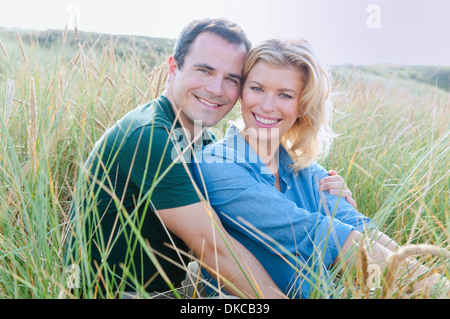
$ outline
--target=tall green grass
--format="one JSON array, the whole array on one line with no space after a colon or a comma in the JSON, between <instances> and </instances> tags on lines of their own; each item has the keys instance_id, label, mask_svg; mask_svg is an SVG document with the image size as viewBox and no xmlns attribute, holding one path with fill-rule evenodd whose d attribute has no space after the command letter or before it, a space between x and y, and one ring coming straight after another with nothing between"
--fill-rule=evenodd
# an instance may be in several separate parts
<instances>
[{"instance_id":1,"label":"tall green grass","mask_svg":"<svg viewBox=\"0 0 450 319\"><path fill-rule=\"evenodd\" d=\"M382 228L401 243L427 243L448 246L448 227L449 157L450 133L448 125L450 117L450 93L437 88L413 81L396 80L395 76L387 79L354 74L347 70L335 76L335 106L337 110L333 127L340 135L336 140L328 158L324 164L328 167L343 170L341 175L348 176L347 181L353 190L360 210L377 221Z\"/></svg>"},{"instance_id":2,"label":"tall green grass","mask_svg":"<svg viewBox=\"0 0 450 319\"><path fill-rule=\"evenodd\" d=\"M116 55L116 42L105 43L78 41L76 46L68 45L70 34L53 41L51 47L43 46L31 36L25 43L22 34L2 34L0 58L0 298L53 298L74 296L66 286L72 274L64 262L65 244L70 229L68 213L76 183L83 171L83 165L89 153L104 131L135 106L148 102L162 92L166 78L164 59L160 55L152 66L142 60L140 52L130 39L128 45L131 49ZM321 165L338 170L352 190L360 211L372 218L380 228L401 244L425 243L442 248L448 247L449 216L448 211L449 183L449 93L439 88L409 80L378 76L356 72L351 68L334 68L334 103L336 110L332 125L339 136L335 141L329 155ZM311 296L360 297L364 295L353 285L360 273L338 276L333 284L319 273L316 290ZM448 266L441 257L421 259L448 276ZM92 298L102 295L92 287L84 287L83 295ZM214 130L220 136L227 127L227 121L223 121ZM232 120L239 117L239 105L226 118ZM114 297L110 292L106 297Z\"/></svg>"},{"instance_id":3,"label":"tall green grass","mask_svg":"<svg viewBox=\"0 0 450 319\"><path fill-rule=\"evenodd\" d=\"M0 59L0 80L2 108L0 115L1 133L0 154L0 297L31 298L57 297L65 289L68 275L63 263L65 242L68 230L68 212L77 180L84 162L95 142L105 130L130 109L157 96L163 88L155 83L163 83L165 74L162 67L150 68L141 64L136 51L120 58L116 56L112 43L101 48L80 43L78 47L64 46L64 37L51 48L41 48L36 40L24 43L19 33L12 37L2 37L2 55ZM37 112L35 121L30 121L30 112L35 108Z\"/></svg>"}]
</instances>

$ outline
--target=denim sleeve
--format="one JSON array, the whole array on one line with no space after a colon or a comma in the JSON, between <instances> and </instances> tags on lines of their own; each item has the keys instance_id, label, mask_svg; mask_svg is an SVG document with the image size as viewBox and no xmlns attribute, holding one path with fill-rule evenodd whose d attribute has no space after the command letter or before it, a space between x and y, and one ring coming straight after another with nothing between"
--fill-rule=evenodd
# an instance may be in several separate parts
<instances>
[{"instance_id":1,"label":"denim sleeve","mask_svg":"<svg viewBox=\"0 0 450 319\"><path fill-rule=\"evenodd\" d=\"M255 240L256 234L263 233L263 238L272 238L264 246L271 250L275 249L266 246L273 246L273 240L296 256L300 255L304 260L308 260L313 256L319 255L322 262L326 267L330 266L336 258L340 249L351 231L356 228L318 212L312 212L302 209L273 187L258 180L245 163L237 163L220 159L207 158L213 156L207 153L203 153L203 160L197 165L193 164L193 174L199 185L204 181L209 201L219 216L222 222L232 235L237 234L238 239L246 246L245 240Z\"/></svg>"},{"instance_id":2,"label":"denim sleeve","mask_svg":"<svg viewBox=\"0 0 450 319\"><path fill-rule=\"evenodd\" d=\"M367 227L374 227L371 222L370 218L366 217L355 209L347 202L345 198L330 194L327 190L326 192L321 192L326 203L328 211L323 213L329 214L328 213L336 219L344 223L351 225L356 228L359 232L363 232ZM314 188L317 192L316 196L320 197L319 191L319 187L318 183L320 179L329 176L327 171L323 167L318 164L314 164L310 167L313 180L312 182L316 184ZM325 204L321 200L321 205L322 209Z\"/></svg>"}]
</instances>

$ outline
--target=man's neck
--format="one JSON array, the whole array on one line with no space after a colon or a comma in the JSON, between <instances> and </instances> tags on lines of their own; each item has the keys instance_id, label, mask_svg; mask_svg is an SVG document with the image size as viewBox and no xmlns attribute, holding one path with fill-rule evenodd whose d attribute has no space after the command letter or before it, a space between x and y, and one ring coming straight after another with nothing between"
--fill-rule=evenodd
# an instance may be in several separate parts
<instances>
[{"instance_id":1,"label":"man's neck","mask_svg":"<svg viewBox=\"0 0 450 319\"><path fill-rule=\"evenodd\" d=\"M162 95L166 97L169 101L173 111L177 120L180 124L184 131L184 135L190 142L194 141L194 143L200 139L203 133L206 128L201 126L202 125L197 125L185 117L180 109L178 109L173 99L169 88L166 88Z\"/></svg>"}]
</instances>

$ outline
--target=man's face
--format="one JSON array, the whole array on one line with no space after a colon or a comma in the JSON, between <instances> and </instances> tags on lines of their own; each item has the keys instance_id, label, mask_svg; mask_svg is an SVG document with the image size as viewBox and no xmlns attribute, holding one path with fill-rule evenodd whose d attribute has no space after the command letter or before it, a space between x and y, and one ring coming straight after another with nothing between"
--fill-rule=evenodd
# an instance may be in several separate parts
<instances>
[{"instance_id":1,"label":"man's face","mask_svg":"<svg viewBox=\"0 0 450 319\"><path fill-rule=\"evenodd\" d=\"M239 96L240 91L241 79L247 51L244 45L233 44L222 38L210 32L203 32L194 40L180 70L173 56L169 60L169 88L167 92L167 96L175 110L181 110L180 116L184 126L193 133L194 121L202 121L202 126L213 126L226 116L235 104Z\"/></svg>"}]
</instances>

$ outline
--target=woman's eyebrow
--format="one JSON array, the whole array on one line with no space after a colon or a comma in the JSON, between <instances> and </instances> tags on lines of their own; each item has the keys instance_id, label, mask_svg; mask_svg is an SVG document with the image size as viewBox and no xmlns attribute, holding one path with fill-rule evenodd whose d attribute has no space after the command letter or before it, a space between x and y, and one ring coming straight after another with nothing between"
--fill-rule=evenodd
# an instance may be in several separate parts
<instances>
[{"instance_id":1,"label":"woman's eyebrow","mask_svg":"<svg viewBox=\"0 0 450 319\"><path fill-rule=\"evenodd\" d=\"M261 87L262 87L264 86L260 83L256 81L253 80L248 82L250 85L252 83L257 85Z\"/></svg>"},{"instance_id":2,"label":"woman's eyebrow","mask_svg":"<svg viewBox=\"0 0 450 319\"><path fill-rule=\"evenodd\" d=\"M296 90L294 89L286 88L282 88L277 91L279 92L291 92L295 94L298 94ZM250 84L255 84L259 86L260 87L265 88L263 87L265 86L257 81L253 80L248 82Z\"/></svg>"},{"instance_id":3,"label":"woman's eyebrow","mask_svg":"<svg viewBox=\"0 0 450 319\"><path fill-rule=\"evenodd\" d=\"M297 91L293 89L284 88L286 89L281 89L278 91L283 92L291 92L297 94Z\"/></svg>"}]
</instances>

